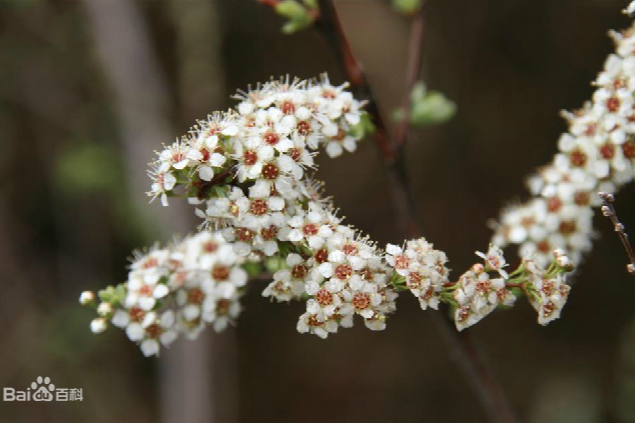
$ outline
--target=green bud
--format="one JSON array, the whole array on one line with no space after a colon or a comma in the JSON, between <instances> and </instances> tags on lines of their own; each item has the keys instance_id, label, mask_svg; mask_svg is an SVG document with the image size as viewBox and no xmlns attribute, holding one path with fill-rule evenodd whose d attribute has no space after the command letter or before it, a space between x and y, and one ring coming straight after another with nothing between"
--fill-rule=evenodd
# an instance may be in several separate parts
<instances>
[{"instance_id":1,"label":"green bud","mask_svg":"<svg viewBox=\"0 0 635 423\"><path fill-rule=\"evenodd\" d=\"M406 15L412 15L416 13L421 8L422 4L422 0L392 0L393 9L399 13Z\"/></svg>"},{"instance_id":2,"label":"green bud","mask_svg":"<svg viewBox=\"0 0 635 423\"><path fill-rule=\"evenodd\" d=\"M298 2L294 0L285 0L278 3L275 7L275 11L280 15L289 19L294 20L300 20L307 17L307 12L304 6Z\"/></svg>"}]
</instances>

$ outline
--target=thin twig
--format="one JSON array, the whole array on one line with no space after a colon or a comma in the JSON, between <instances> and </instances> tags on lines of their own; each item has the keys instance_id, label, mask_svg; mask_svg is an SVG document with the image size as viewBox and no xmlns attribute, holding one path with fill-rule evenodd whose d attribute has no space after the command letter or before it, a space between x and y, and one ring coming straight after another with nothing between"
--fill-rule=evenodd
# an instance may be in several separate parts
<instances>
[{"instance_id":1,"label":"thin twig","mask_svg":"<svg viewBox=\"0 0 635 423\"><path fill-rule=\"evenodd\" d=\"M404 234L409 238L421 237L421 226L417 221L415 203L409 187L403 142L397 145L388 135L387 129L362 69L355 57L343 29L332 0L320 0L321 18L318 22L318 26L322 31L341 60L355 94L369 101L367 109L377 128L376 137L384 159L395 203ZM459 334L452 328L449 320L437 314L432 314L434 321L454 359L462 370L491 420L503 423L514 423L518 421L504 392L494 377L475 341L471 335ZM418 50L422 41L423 21L420 21L412 32L415 41L411 40L411 54ZM419 63L412 61L409 67L408 84L417 79ZM416 19L423 19L421 15Z\"/></svg>"},{"instance_id":2,"label":"thin twig","mask_svg":"<svg viewBox=\"0 0 635 423\"><path fill-rule=\"evenodd\" d=\"M373 93L364 73L361 66L353 54L352 49L332 1L328 0L319 0L321 17L316 21L316 25L322 32L334 51L338 56L339 61L344 67L347 78L356 97L368 101L367 109L370 115L373 116L373 121L376 127L376 138L382 154L385 160L391 160L393 155L390 138L383 118L379 111L377 103L374 99Z\"/></svg>"},{"instance_id":3,"label":"thin twig","mask_svg":"<svg viewBox=\"0 0 635 423\"><path fill-rule=\"evenodd\" d=\"M626 234L624 225L619 220L614 205L614 196L605 192L599 192L598 194L602 200L603 204L601 210L604 216L608 217L613 224L614 230L618 235L629 258L630 262L626 267L630 275L635 275L635 254L632 246L628 238L628 234Z\"/></svg>"},{"instance_id":4,"label":"thin twig","mask_svg":"<svg viewBox=\"0 0 635 423\"><path fill-rule=\"evenodd\" d=\"M423 5L412 19L408 55L408 60L406 76L406 90L402 104L403 116L397 125L394 134L393 139L395 147L398 148L404 144L405 140L405 136L409 125L410 113L410 99L412 90L421 72L422 60L421 56L422 52L423 38L424 30Z\"/></svg>"}]
</instances>

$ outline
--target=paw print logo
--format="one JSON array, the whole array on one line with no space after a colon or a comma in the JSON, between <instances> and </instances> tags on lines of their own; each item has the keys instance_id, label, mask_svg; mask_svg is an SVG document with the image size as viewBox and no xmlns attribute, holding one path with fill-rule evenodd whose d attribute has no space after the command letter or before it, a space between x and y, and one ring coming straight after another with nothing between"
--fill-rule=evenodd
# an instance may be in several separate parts
<instances>
[{"instance_id":1,"label":"paw print logo","mask_svg":"<svg viewBox=\"0 0 635 423\"><path fill-rule=\"evenodd\" d=\"M34 401L52 401L54 397L53 393L55 390L55 385L51 383L50 378L48 377L43 378L40 376L37 377L37 383L32 381L31 388L35 391L32 397Z\"/></svg>"}]
</instances>

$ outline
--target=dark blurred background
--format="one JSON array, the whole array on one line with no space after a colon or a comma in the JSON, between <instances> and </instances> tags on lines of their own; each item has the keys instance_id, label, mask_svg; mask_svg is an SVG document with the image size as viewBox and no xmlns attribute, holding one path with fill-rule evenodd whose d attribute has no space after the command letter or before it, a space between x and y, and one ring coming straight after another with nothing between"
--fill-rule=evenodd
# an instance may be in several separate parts
<instances>
[{"instance_id":1,"label":"dark blurred background","mask_svg":"<svg viewBox=\"0 0 635 423\"><path fill-rule=\"evenodd\" d=\"M487 422L487 416L432 323L410 295L404 294L386 332L372 333L360 324L325 341L294 331L303 304L277 305L262 299L258 285L244 299L245 309L237 327L217 336L208 331L196 342L180 341L159 359L146 359L119 329L95 337L87 327L94 314L76 303L80 292L124 280L130 251L194 231L198 223L188 206L147 204L145 166L161 143L167 143L209 112L232 106L231 92L282 73L309 78L327 70L335 83L344 82L343 70L320 33L312 28L289 37L281 33L282 19L254 0L0 0L0 369L0 386L24 389L38 376L49 376L57 387L83 388L83 402L18 403L0 402L0 422L367 422ZM523 178L554 155L559 134L566 129L558 110L580 107L593 91L590 83L613 48L606 31L627 27L630 21L620 13L626 0L430 0L425 4L424 81L458 103L458 114L447 124L409 133L408 156L411 177L426 237L447 252L456 274L472 264L474 249L486 249L491 233L486 224L506 203L526 197ZM471 329L522 422L559 423L635 422L635 281L624 271L625 256L607 221L597 219L599 235L594 250L579 271L563 318L545 328L537 325L535 313L523 300L511 311L495 313ZM340 0L335 2L354 48L387 115L402 102L409 20L393 11L388 0ZM319 175L347 219L380 243L400 241L385 172L374 140L367 139L356 153L331 160L321 156ZM619 194L617 206L624 223L635 230L635 190L629 186Z\"/></svg>"}]
</instances>

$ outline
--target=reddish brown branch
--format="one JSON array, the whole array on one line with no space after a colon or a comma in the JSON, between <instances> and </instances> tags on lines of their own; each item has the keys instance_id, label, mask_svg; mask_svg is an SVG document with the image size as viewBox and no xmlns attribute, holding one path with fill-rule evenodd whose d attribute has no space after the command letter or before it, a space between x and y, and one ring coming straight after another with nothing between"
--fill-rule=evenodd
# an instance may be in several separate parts
<instances>
[{"instance_id":1,"label":"reddish brown branch","mask_svg":"<svg viewBox=\"0 0 635 423\"><path fill-rule=\"evenodd\" d=\"M209 181L201 183L198 189L198 193L197 197L200 199L204 199L207 195L212 187L219 184L219 182L224 181L226 177L230 176L232 172L232 168L229 168L221 173L216 175Z\"/></svg>"},{"instance_id":2,"label":"reddish brown branch","mask_svg":"<svg viewBox=\"0 0 635 423\"><path fill-rule=\"evenodd\" d=\"M332 0L320 0L321 18L318 23L334 50L341 60L356 95L369 101L367 109L372 117L377 129L376 138L385 162L392 191L394 204L397 209L399 225L407 238L417 238L422 236L421 226L418 222L414 199L409 188L404 150L402 141L398 144L388 136L387 128L362 69L355 57L340 21ZM518 421L501 387L493 376L482 353L476 346L475 340L469 334L458 334L451 325L450 321L437 313L430 313L452 356L462 370L491 420L503 423L514 423ZM411 53L419 55L421 49L423 22L418 20L412 32ZM407 84L414 84L419 73L420 57L411 58L407 78ZM420 13L416 19L423 19Z\"/></svg>"},{"instance_id":3,"label":"reddish brown branch","mask_svg":"<svg viewBox=\"0 0 635 423\"><path fill-rule=\"evenodd\" d=\"M422 61L421 57L422 51L424 28L423 7L421 7L412 20L410 34L409 49L405 88L406 90L402 104L403 116L395 130L393 138L395 147L400 148L404 143L407 130L409 125L410 113L411 109L410 104L410 98L413 88L416 83L421 71Z\"/></svg>"},{"instance_id":4,"label":"reddish brown branch","mask_svg":"<svg viewBox=\"0 0 635 423\"><path fill-rule=\"evenodd\" d=\"M347 78L356 97L368 101L367 110L372 117L376 128L376 132L375 136L384 159L388 161L392 160L393 156L391 141L383 118L379 110L372 91L360 64L355 57L336 10L332 1L328 0L319 0L321 17L316 23L337 55L344 68Z\"/></svg>"},{"instance_id":5,"label":"reddish brown branch","mask_svg":"<svg viewBox=\"0 0 635 423\"><path fill-rule=\"evenodd\" d=\"M628 238L628 234L626 234L624 225L619 220L614 205L614 196L604 192L597 193L602 200L603 204L602 208L601 208L603 215L609 218L613 224L614 230L618 235L629 258L630 262L626 267L630 275L635 275L635 254L632 246Z\"/></svg>"}]
</instances>

